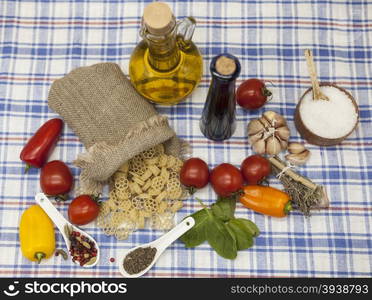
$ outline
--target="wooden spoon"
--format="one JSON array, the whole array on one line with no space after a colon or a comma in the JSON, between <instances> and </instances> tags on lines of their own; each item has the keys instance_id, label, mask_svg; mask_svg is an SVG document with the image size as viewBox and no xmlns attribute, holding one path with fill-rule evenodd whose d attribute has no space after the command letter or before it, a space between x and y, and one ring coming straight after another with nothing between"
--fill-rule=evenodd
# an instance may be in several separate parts
<instances>
[{"instance_id":1,"label":"wooden spoon","mask_svg":"<svg viewBox=\"0 0 372 300\"><path fill-rule=\"evenodd\" d=\"M305 55L308 69L311 80L313 92L313 100L325 100L329 101L329 98L321 92L319 84L317 77L317 74L315 66L313 59L312 52L308 49L305 50Z\"/></svg>"}]
</instances>

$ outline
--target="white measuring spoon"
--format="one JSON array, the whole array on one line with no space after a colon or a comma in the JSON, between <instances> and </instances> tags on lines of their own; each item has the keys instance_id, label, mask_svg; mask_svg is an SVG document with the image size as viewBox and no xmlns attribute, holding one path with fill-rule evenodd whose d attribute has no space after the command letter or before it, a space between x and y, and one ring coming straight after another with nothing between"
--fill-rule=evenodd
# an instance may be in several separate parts
<instances>
[{"instance_id":1,"label":"white measuring spoon","mask_svg":"<svg viewBox=\"0 0 372 300\"><path fill-rule=\"evenodd\" d=\"M176 240L182 235L194 226L195 221L192 217L188 217L182 221L171 230L156 240L146 244L141 245L125 251L125 252L121 253L122 258L118 260L119 265L119 269L121 273L124 277L131 278L136 278L141 276L150 270L166 248ZM147 268L140 272L135 274L130 274L126 272L123 266L125 257L131 252L140 247L142 248L151 247L156 248L156 253L154 258L151 264Z\"/></svg>"},{"instance_id":2,"label":"white measuring spoon","mask_svg":"<svg viewBox=\"0 0 372 300\"><path fill-rule=\"evenodd\" d=\"M41 207L54 223L59 230L63 237L68 250L68 254L70 257L70 251L69 253L71 243L68 237L65 232L65 226L67 225L75 231L80 232L80 234L85 236L94 243L97 250L96 262L88 265L82 265L87 268L95 266L98 262L100 257L100 250L97 243L93 237L88 234L72 224L66 220L63 216L55 207L44 193L38 193L35 197L36 203ZM75 261L75 264L80 265L79 261Z\"/></svg>"}]
</instances>

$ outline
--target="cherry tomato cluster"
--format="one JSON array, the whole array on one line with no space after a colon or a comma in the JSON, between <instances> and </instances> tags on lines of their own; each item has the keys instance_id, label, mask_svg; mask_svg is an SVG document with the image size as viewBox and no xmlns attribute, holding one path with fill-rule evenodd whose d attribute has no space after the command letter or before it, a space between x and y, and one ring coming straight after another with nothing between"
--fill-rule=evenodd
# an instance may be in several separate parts
<instances>
[{"instance_id":1,"label":"cherry tomato cluster","mask_svg":"<svg viewBox=\"0 0 372 300\"><path fill-rule=\"evenodd\" d=\"M55 197L56 200L67 200L68 194L72 189L73 185L73 177L70 169L65 163L59 160L54 160L46 163L56 144L61 134L63 126L63 120L56 118L50 120L43 124L27 143L22 150L19 158L26 163L26 172L31 168L41 168L40 179L40 185L42 190L46 195ZM92 221L98 216L99 210L98 200L89 195L81 195L73 200L69 206L68 215L71 222L77 225L83 225Z\"/></svg>"},{"instance_id":2,"label":"cherry tomato cluster","mask_svg":"<svg viewBox=\"0 0 372 300\"><path fill-rule=\"evenodd\" d=\"M246 158L242 163L239 170L237 167L227 163L223 163L217 166L210 172L206 163L199 158L191 158L185 162L180 172L180 180L183 185L193 192L197 189L203 188L210 182L217 195L224 197L228 197L241 190L245 180L248 185L255 185L259 184L269 176L271 172L270 162L265 158L259 155L253 155Z\"/></svg>"}]
</instances>

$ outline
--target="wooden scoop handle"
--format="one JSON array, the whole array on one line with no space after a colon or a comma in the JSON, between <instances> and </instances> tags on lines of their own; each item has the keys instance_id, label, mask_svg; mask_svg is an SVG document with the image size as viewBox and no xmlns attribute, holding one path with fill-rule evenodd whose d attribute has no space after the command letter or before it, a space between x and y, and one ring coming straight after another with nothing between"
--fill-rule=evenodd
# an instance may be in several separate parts
<instances>
[{"instance_id":1,"label":"wooden scoop handle","mask_svg":"<svg viewBox=\"0 0 372 300\"><path fill-rule=\"evenodd\" d=\"M312 86L313 92L313 100L317 100L320 99L325 100L329 100L329 98L322 93L320 89L319 82L318 82L316 69L313 58L312 53L309 49L305 49L305 55L309 74L311 79Z\"/></svg>"}]
</instances>

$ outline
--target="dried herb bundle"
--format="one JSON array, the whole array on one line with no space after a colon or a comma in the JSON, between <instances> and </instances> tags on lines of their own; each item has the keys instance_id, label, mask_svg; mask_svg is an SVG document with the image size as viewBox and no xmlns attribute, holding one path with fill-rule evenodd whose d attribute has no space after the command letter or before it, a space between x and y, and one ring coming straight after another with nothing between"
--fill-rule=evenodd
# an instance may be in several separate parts
<instances>
[{"instance_id":1,"label":"dried herb bundle","mask_svg":"<svg viewBox=\"0 0 372 300\"><path fill-rule=\"evenodd\" d=\"M276 156L268 158L272 165L272 169L274 174L276 175L280 174L279 179L283 185L285 191L290 197L294 207L300 211L306 216L310 216L310 210L316 208L324 208L329 206L329 201L323 186L318 185L314 183L309 179L297 173L291 169L281 160Z\"/></svg>"}]
</instances>

